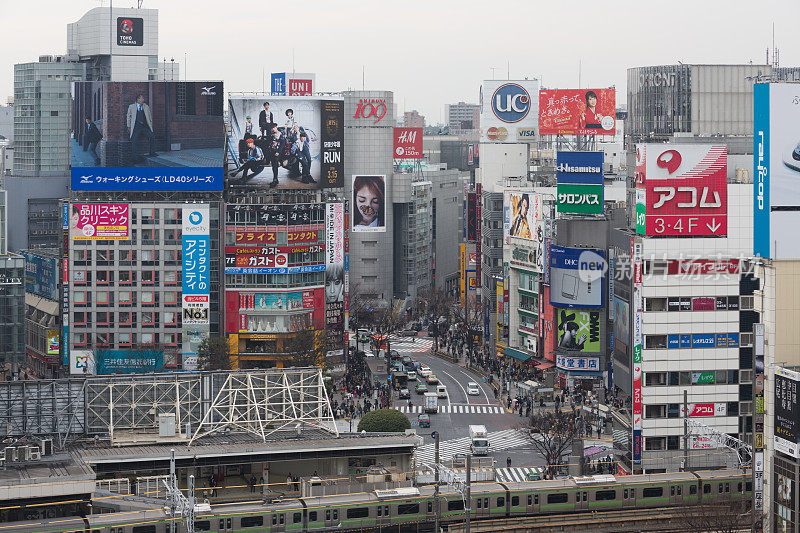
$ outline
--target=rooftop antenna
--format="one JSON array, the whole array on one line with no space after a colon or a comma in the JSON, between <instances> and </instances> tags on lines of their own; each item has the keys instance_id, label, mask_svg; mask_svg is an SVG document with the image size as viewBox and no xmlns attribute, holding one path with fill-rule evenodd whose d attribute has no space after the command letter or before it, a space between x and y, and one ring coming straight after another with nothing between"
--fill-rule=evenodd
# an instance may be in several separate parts
<instances>
[{"instance_id":1,"label":"rooftop antenna","mask_svg":"<svg viewBox=\"0 0 800 533\"><path fill-rule=\"evenodd\" d=\"M292 72L294 75L295 71L295 49L293 46L292 51Z\"/></svg>"},{"instance_id":2,"label":"rooftop antenna","mask_svg":"<svg viewBox=\"0 0 800 533\"><path fill-rule=\"evenodd\" d=\"M507 80L510 80L510 61L507 61Z\"/></svg>"},{"instance_id":3,"label":"rooftop antenna","mask_svg":"<svg viewBox=\"0 0 800 533\"><path fill-rule=\"evenodd\" d=\"M365 90L365 65L362 65L362 91Z\"/></svg>"},{"instance_id":4,"label":"rooftop antenna","mask_svg":"<svg viewBox=\"0 0 800 533\"><path fill-rule=\"evenodd\" d=\"M578 78L578 87L580 90L581 86L581 59L579 59Z\"/></svg>"},{"instance_id":5,"label":"rooftop antenna","mask_svg":"<svg viewBox=\"0 0 800 533\"><path fill-rule=\"evenodd\" d=\"M495 79L495 73L496 67L489 67L492 72L492 79Z\"/></svg>"}]
</instances>

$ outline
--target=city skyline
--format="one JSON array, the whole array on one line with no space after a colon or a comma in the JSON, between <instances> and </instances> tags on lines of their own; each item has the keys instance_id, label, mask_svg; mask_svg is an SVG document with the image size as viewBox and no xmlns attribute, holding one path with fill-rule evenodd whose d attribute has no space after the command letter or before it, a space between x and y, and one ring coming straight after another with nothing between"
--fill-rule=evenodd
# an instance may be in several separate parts
<instances>
[{"instance_id":1,"label":"city skyline","mask_svg":"<svg viewBox=\"0 0 800 533\"><path fill-rule=\"evenodd\" d=\"M790 21L800 15L800 4L775 0L753 13L749 2L705 2L702 11L686 0L676 3L669 12L659 13L658 28L681 28L653 40L658 31L648 7L628 8L622 0L603 6L612 19L596 23L593 15L576 17L572 6L549 5L545 8L526 2L509 2L507 12L479 11L483 4L443 2L434 5L411 2L402 9L376 8L365 14L363 6L347 5L333 9L318 1L305 2L306 18L296 17L295 6L275 5L271 14L247 13L247 3L237 1L220 11L217 4L201 0L192 4L195 14L217 10L212 18L187 19L183 4L144 2L143 9L159 9L159 59L181 63L181 79L225 79L228 90L254 92L269 88L264 76L278 71L315 72L320 92L363 88L395 91L396 116L416 108L431 124L446 122L445 105L461 101L477 103L481 80L539 78L544 88L617 87L617 105L625 103L626 68L638 66L682 63L764 63L766 48L772 44L772 25L774 21L776 46L781 50L780 65L800 66L800 36L791 31ZM34 61L41 55L66 53L66 24L74 22L87 10L102 5L94 0L67 4L48 1L35 11L16 13L0 22L0 30L14 45L0 48L0 61L8 66L0 75L0 97L13 96L13 64ZM274 35L262 56L258 50L266 34ZM20 29L38 27L36 40ZM713 26L703 18L704 13L716 13ZM383 31L382 26L391 20L394 31ZM543 15L549 22L537 25ZM447 76L439 75L447 64ZM132 7L118 2L115 7ZM294 19L297 24L283 24Z\"/></svg>"}]
</instances>

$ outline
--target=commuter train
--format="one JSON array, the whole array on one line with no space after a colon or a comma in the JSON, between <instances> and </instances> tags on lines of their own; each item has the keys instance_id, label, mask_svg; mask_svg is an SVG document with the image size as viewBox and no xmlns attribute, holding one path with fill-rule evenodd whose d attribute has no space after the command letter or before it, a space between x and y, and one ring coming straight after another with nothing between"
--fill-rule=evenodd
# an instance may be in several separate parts
<instances>
[{"instance_id":1,"label":"commuter train","mask_svg":"<svg viewBox=\"0 0 800 533\"><path fill-rule=\"evenodd\" d=\"M471 485L470 517L474 520L592 511L637 509L719 503L741 500L749 502L753 496L750 470L728 469L711 471L624 476L607 475L512 483L481 482ZM195 512L195 531L224 533L241 532L309 532L396 528L402 531L415 531L418 525L434 522L436 512L433 485L417 488L402 488L345 495L286 499L266 503L259 501L212 505L210 510ZM0 532L54 533L59 532L113 533L173 533L184 530L184 523L174 522L161 510L107 513L81 518L63 518L41 521L0 524ZM442 486L438 503L441 523L464 521L465 517L465 502L461 494Z\"/></svg>"}]
</instances>

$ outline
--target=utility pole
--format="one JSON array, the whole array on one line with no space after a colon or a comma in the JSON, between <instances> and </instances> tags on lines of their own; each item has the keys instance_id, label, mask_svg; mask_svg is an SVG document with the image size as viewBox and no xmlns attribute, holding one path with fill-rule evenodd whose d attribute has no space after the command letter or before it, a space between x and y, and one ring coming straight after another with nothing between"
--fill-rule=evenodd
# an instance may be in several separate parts
<instances>
[{"instance_id":1,"label":"utility pole","mask_svg":"<svg viewBox=\"0 0 800 533\"><path fill-rule=\"evenodd\" d=\"M439 484L440 480L439 475L440 447L439 448L440 441L439 432L437 431L433 433L435 440L435 488L434 495L435 517L435 533L439 533L440 512L439 499L439 493L440 489Z\"/></svg>"},{"instance_id":2,"label":"utility pole","mask_svg":"<svg viewBox=\"0 0 800 533\"><path fill-rule=\"evenodd\" d=\"M468 454L466 457L466 503L465 507L466 515L466 524L465 533L470 533L470 529L471 525L470 521L471 507L471 474L472 454Z\"/></svg>"},{"instance_id":3,"label":"utility pole","mask_svg":"<svg viewBox=\"0 0 800 533\"><path fill-rule=\"evenodd\" d=\"M689 439L688 434L689 430L688 423L688 390L684 388L684 398L683 402L684 416L684 439L685 461L685 471L690 471L690 461Z\"/></svg>"}]
</instances>

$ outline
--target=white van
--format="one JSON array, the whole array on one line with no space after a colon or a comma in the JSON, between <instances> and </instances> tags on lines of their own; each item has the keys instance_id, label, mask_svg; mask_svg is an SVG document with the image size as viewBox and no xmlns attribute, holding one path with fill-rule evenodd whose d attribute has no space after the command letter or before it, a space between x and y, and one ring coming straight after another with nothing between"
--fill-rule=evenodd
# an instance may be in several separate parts
<instances>
[{"instance_id":1,"label":"white van","mask_svg":"<svg viewBox=\"0 0 800 533\"><path fill-rule=\"evenodd\" d=\"M407 376L407 380L411 381L416 380L417 380L417 375L415 371L410 370L406 372Z\"/></svg>"},{"instance_id":2,"label":"white van","mask_svg":"<svg viewBox=\"0 0 800 533\"><path fill-rule=\"evenodd\" d=\"M441 384L437 386L437 394L438 398L447 398L447 391L446 387Z\"/></svg>"}]
</instances>

